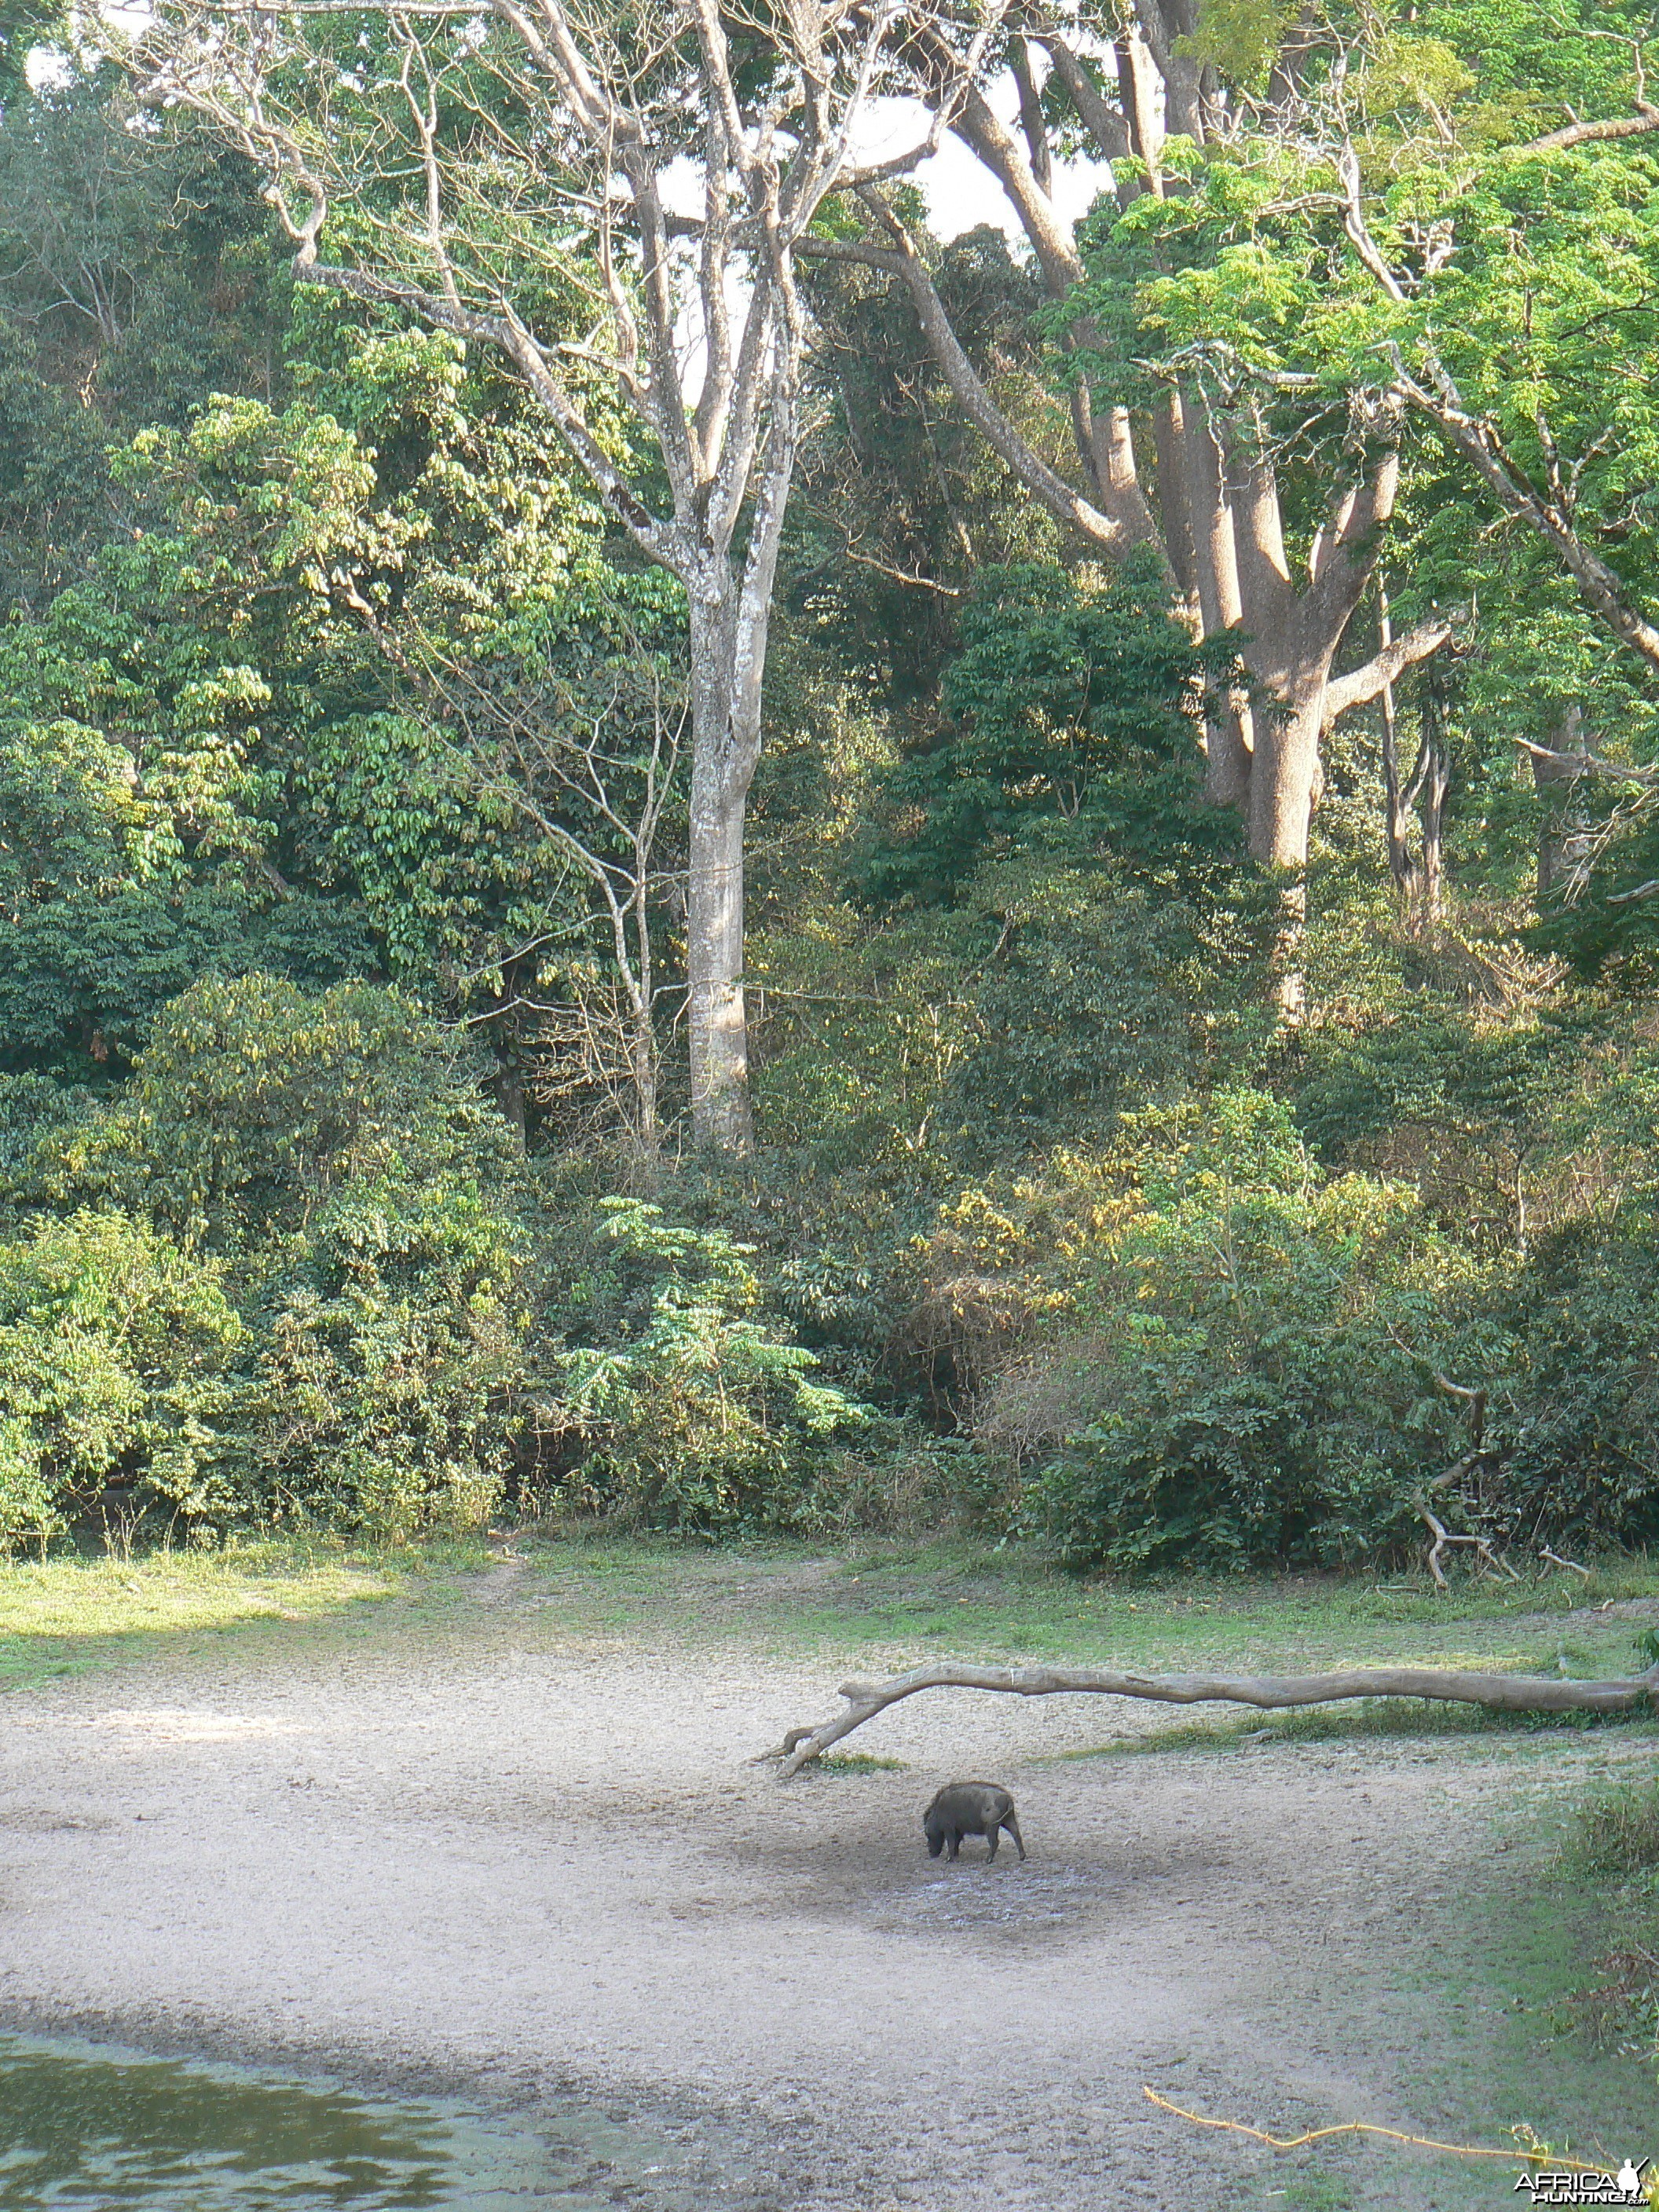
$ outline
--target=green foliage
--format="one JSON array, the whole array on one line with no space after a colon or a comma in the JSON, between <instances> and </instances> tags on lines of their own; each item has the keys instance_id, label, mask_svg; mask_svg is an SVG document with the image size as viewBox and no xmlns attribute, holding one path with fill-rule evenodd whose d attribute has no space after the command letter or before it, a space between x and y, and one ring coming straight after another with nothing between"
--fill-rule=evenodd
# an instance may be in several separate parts
<instances>
[{"instance_id":1,"label":"green foliage","mask_svg":"<svg viewBox=\"0 0 1659 2212\"><path fill-rule=\"evenodd\" d=\"M47 1195L44 1179L52 1152L60 1151L87 1107L87 1095L58 1085L42 1075L0 1075L0 1224L9 1228L20 1212L43 1206Z\"/></svg>"},{"instance_id":2,"label":"green foliage","mask_svg":"<svg viewBox=\"0 0 1659 2212\"><path fill-rule=\"evenodd\" d=\"M479 1091L480 1071L410 1000L378 986L344 983L314 994L282 979L257 974L199 983L171 1003L118 1103L76 1136L65 1152L65 1170L78 1184L108 1187L147 1206L183 1241L233 1252L298 1230L331 1191L394 1174L413 1188L455 1174L477 1182L510 1180L514 1152L511 1133Z\"/></svg>"},{"instance_id":3,"label":"green foliage","mask_svg":"<svg viewBox=\"0 0 1659 2212\"><path fill-rule=\"evenodd\" d=\"M8 1540L50 1543L115 1510L198 1525L339 1524L384 1537L474 1523L505 1495L692 1531L841 1526L867 1510L981 1514L1080 1563L1324 1563L1414 1551L1417 1489L1458 1462L1443 1512L1521 1552L1659 1536L1658 1088L1646 1013L1583 979L1638 985L1653 967L1659 858L1651 681L1578 603L1550 546L1498 518L1458 454L1407 421L1383 567L1398 627L1435 604L1477 606L1432 699L1452 770L1441 913L1401 912L1383 864L1377 717L1351 714L1326 742L1297 1034L1279 1029L1267 986L1279 913L1200 778L1204 694L1237 672L1191 644L1152 567L1085 565L951 401L902 287L848 263L804 264L820 347L781 574L749 870L751 1046L762 1152L738 1171L570 1143L616 1001L616 945L600 887L642 866L665 1036L684 969L684 797L673 785L643 863L629 831L683 703L683 597L619 542L529 395L477 349L290 282L257 177L179 116L136 121L116 75L81 67L31 94L16 58L48 14L0 12L0 1234L15 1294L0 1376ZM1265 130L1281 0L1200 0L1180 50L1229 88L1229 131L1166 147L1170 189L1099 204L1083 230L1085 281L1059 302L995 231L930 244L918 195L899 196L974 367L1035 448L1066 470L1075 377L1137 410L1192 388L1273 460L1294 574L1331 497L1395 434L1389 382L1440 362L1534 480L1561 454L1576 526L1645 606L1654 571L1659 167L1644 134L1534 148L1565 119L1631 114L1639 19L1625 0L1425 0L1310 27L1294 133ZM463 247L484 292L507 271L606 450L637 476L620 395L592 349L592 281L529 169ZM1609 776L1538 790L1511 738L1554 742L1574 711ZM346 161L393 130L371 31L337 119ZM1328 124L1353 138L1361 210L1398 297L1358 258ZM1595 860L1530 935L1540 843ZM334 214L330 251L350 260L410 179L386 175L376 203ZM483 98L472 27L434 26L434 47ZM1393 702L1407 765L1429 692L1407 676ZM1437 1374L1487 1392L1480 1449ZM118 1300L173 1321L121 1334ZM1370 652L1367 605L1338 666Z\"/></svg>"},{"instance_id":4,"label":"green foliage","mask_svg":"<svg viewBox=\"0 0 1659 2212\"><path fill-rule=\"evenodd\" d=\"M44 1220L28 1235L0 1247L0 1549L46 1540L70 1522L91 1513L104 1492L113 1489L167 1522L216 1519L231 1501L222 1431L235 1395L232 1368L246 1334L212 1264L183 1254L143 1223L113 1212L80 1211L64 1221Z\"/></svg>"},{"instance_id":5,"label":"green foliage","mask_svg":"<svg viewBox=\"0 0 1659 2212\"><path fill-rule=\"evenodd\" d=\"M811 1380L814 1355L779 1336L759 1312L762 1285L749 1261L753 1249L718 1230L674 1226L654 1204L618 1197L600 1206L602 1246L588 1272L565 1290L566 1344L556 1355L556 1419L580 1455L573 1489L644 1524L708 1534L744 1527L809 1528L828 1510L836 1473L834 1445L869 1425L870 1410L833 1386Z\"/></svg>"},{"instance_id":6,"label":"green foliage","mask_svg":"<svg viewBox=\"0 0 1659 2212\"><path fill-rule=\"evenodd\" d=\"M1237 821L1200 804L1194 723L1206 663L1168 616L1162 581L1136 568L1112 580L1030 563L984 573L961 613L962 650L946 664L938 730L891 768L869 770L869 793L844 842L857 908L817 903L805 929L768 938L757 963L780 1006L758 1097L769 1137L805 1145L824 1170L875 1159L914 1176L921 1164L1014 1155L1032 1143L1093 1133L1120 1103L1194 1079L1221 1041L1239 1037L1243 979L1261 963L1264 902L1242 860Z\"/></svg>"},{"instance_id":7,"label":"green foliage","mask_svg":"<svg viewBox=\"0 0 1659 2212\"><path fill-rule=\"evenodd\" d=\"M1502 1425L1505 1497L1512 1527L1522 1534L1540 1528L1560 1541L1651 1541L1659 1531L1659 1242L1650 1218L1620 1224L1622 1234L1582 1221L1549 1238L1517 1284L1505 1317L1525 1358Z\"/></svg>"},{"instance_id":8,"label":"green foliage","mask_svg":"<svg viewBox=\"0 0 1659 2212\"><path fill-rule=\"evenodd\" d=\"M59 69L33 94L18 88L0 104L0 591L36 611L83 572L114 531L106 446L155 422L179 423L210 392L270 387L284 282L270 215L252 166L179 115L138 124L125 77L113 68L88 68L59 52ZM51 10L17 0L0 18L0 82L14 64L10 41L48 27Z\"/></svg>"},{"instance_id":9,"label":"green foliage","mask_svg":"<svg viewBox=\"0 0 1659 2212\"><path fill-rule=\"evenodd\" d=\"M1015 1366L986 1410L986 1434L1016 1456L1047 1462L1025 1484L1018 1520L1075 1563L1143 1567L1175 1564L1341 1563L1401 1540L1413 1519L1413 1495L1443 1448L1447 1423L1425 1371L1449 1350L1473 1283L1468 1262L1425 1222L1411 1192L1353 1175L1327 1182L1304 1151L1281 1103L1258 1092L1215 1092L1203 1110L1127 1121L1127 1217L1111 1227L1073 1300L1076 1333Z\"/></svg>"},{"instance_id":10,"label":"green foliage","mask_svg":"<svg viewBox=\"0 0 1659 2212\"><path fill-rule=\"evenodd\" d=\"M791 504L782 607L839 666L867 673L884 704L902 717L928 718L944 664L957 645L956 593L972 585L981 567L1054 560L1059 533L1037 502L1010 499L1002 468L952 401L906 297L879 276L841 263L807 261L799 273L821 319L818 381L825 407L804 438L799 491ZM1016 262L1001 232L986 225L940 249L933 277L960 340L1013 420L1046 450L1053 436L1038 342L1030 320L1042 297L1036 271ZM839 213L831 202L823 218L832 228Z\"/></svg>"},{"instance_id":11,"label":"green foliage","mask_svg":"<svg viewBox=\"0 0 1659 2212\"><path fill-rule=\"evenodd\" d=\"M1468 1243L1526 1252L1529 1233L1528 1196L1565 1140L1561 1097L1564 1073L1578 1058L1582 1043L1570 1027L1521 1019L1471 1019L1468 1011L1422 992L1417 1003L1354 1037L1314 1040L1296 1107L1299 1127L1327 1160L1410 1171L1421 1197Z\"/></svg>"},{"instance_id":12,"label":"green foliage","mask_svg":"<svg viewBox=\"0 0 1659 2212\"><path fill-rule=\"evenodd\" d=\"M1297 10L1293 0L1200 0L1197 32L1177 41L1177 51L1218 70L1230 82L1255 92L1263 88L1271 63Z\"/></svg>"},{"instance_id":13,"label":"green foliage","mask_svg":"<svg viewBox=\"0 0 1659 2212\"><path fill-rule=\"evenodd\" d=\"M1170 867L1185 846L1196 866L1237 853L1236 834L1222 816L1197 805L1194 727L1206 663L1169 616L1160 580L1137 571L1087 582L1058 567L1030 564L982 573L961 620L961 651L950 665L941 693L945 722L938 743L903 762L890 784L895 829L867 861L862 889L873 900L949 902L984 859L1012 850L1039 824L1078 824L1079 844L1109 837L1116 851Z\"/></svg>"},{"instance_id":14,"label":"green foliage","mask_svg":"<svg viewBox=\"0 0 1659 2212\"><path fill-rule=\"evenodd\" d=\"M75 1122L41 1115L33 1097L35 1172L44 1187L116 1193L173 1233L185 1254L149 1228L127 1230L141 1255L164 1255L177 1276L234 1297L245 1320L222 1307L242 1351L237 1375L179 1429L214 1474L185 1492L183 1442L145 1478L198 1518L350 1527L384 1539L476 1523L490 1511L512 1452L529 1313L529 1252L510 1212L519 1164L510 1131L480 1090L480 1071L404 998L362 983L310 994L281 979L257 975L198 983L171 1004L115 1103ZM161 1292L132 1291L161 1317L169 1312Z\"/></svg>"},{"instance_id":15,"label":"green foliage","mask_svg":"<svg viewBox=\"0 0 1659 2212\"><path fill-rule=\"evenodd\" d=\"M481 1526L495 1509L518 1425L512 1406L524 1372L524 1242L509 1219L476 1191L430 1170L413 1187L401 1176L358 1180L328 1197L284 1252L279 1274L262 1285L258 1368L239 1412L239 1442L260 1518L282 1525L346 1528L386 1540Z\"/></svg>"},{"instance_id":16,"label":"green foliage","mask_svg":"<svg viewBox=\"0 0 1659 2212\"><path fill-rule=\"evenodd\" d=\"M0 632L0 806L15 831L0 851L0 896L12 923L0 946L0 1021L4 1062L85 1079L118 1071L142 1044L160 1007L205 970L236 970L285 951L301 972L335 974L364 962L369 949L349 920L272 877L260 858L269 832L259 809L272 794L254 763L270 688L228 639L205 628L188 603L197 586L183 547L146 537L108 553L94 576L59 594L44 618Z\"/></svg>"}]
</instances>

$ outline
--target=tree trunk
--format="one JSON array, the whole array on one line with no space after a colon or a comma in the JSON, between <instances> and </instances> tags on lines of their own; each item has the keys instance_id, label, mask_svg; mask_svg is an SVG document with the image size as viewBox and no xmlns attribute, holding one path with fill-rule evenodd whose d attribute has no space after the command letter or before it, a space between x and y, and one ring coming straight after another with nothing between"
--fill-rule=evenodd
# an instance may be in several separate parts
<instances>
[{"instance_id":1,"label":"tree trunk","mask_svg":"<svg viewBox=\"0 0 1659 2212\"><path fill-rule=\"evenodd\" d=\"M1249 781L1249 842L1252 856L1273 866L1299 870L1305 868L1310 823L1318 779L1328 656L1322 656L1312 669L1299 669L1274 687L1281 703L1256 713L1254 718L1255 747Z\"/></svg>"},{"instance_id":2,"label":"tree trunk","mask_svg":"<svg viewBox=\"0 0 1659 2212\"><path fill-rule=\"evenodd\" d=\"M927 264L889 198L872 184L860 196L872 225L868 238L804 240L800 250L818 258L860 262L901 277L909 290L928 349L963 410L1026 489L1057 520L1113 561L1148 543L1161 556L1183 620L1205 641L1237 635L1255 690L1218 700L1206 719L1205 795L1242 812L1256 858L1293 871L1305 866L1309 821L1319 793L1321 739L1334 715L1368 701L1444 639L1449 623L1426 621L1364 667L1330 679L1336 655L1370 579L1397 493L1398 454L1384 448L1357 481L1346 465L1315 493L1325 509L1309 550L1305 583L1289 564L1275 461L1248 403L1223 404L1194 374L1176 373L1150 415L1157 501L1145 489L1129 414L1121 407L1096 412L1082 384L1071 395L1073 438L1092 500L1066 482L999 405L953 331ZM1037 33L1099 155L1119 166L1115 182L1120 205L1167 187L1159 155L1167 133L1206 143L1218 109L1216 76L1185 52L1195 17L1188 0L1136 0L1133 23L1114 40L1122 113L1113 112L1085 63L1054 30ZM1023 226L1048 298L1062 306L1086 272L1070 222L1048 187L1054 168L1039 137L1047 98L1021 102L1030 157L976 88L958 97L958 56L943 27L925 33L916 46L915 90L1003 187ZM1072 324L1069 337L1086 355L1107 342L1085 315ZM1127 143L1146 166L1143 175L1121 161Z\"/></svg>"},{"instance_id":3,"label":"tree trunk","mask_svg":"<svg viewBox=\"0 0 1659 2212\"><path fill-rule=\"evenodd\" d=\"M1569 705L1548 738L1553 757L1534 752L1531 756L1534 787L1545 808L1537 843L1537 897L1540 908L1559 881L1582 862L1590 829L1589 818L1583 805L1576 803L1583 771L1570 763L1587 753L1581 706Z\"/></svg>"},{"instance_id":4,"label":"tree trunk","mask_svg":"<svg viewBox=\"0 0 1659 2212\"><path fill-rule=\"evenodd\" d=\"M1426 663L1423 684L1423 762L1419 785L1422 832L1422 891L1425 918L1432 928L1441 919L1443 896L1443 838L1444 805L1449 782L1450 758L1447 732L1448 708L1447 676L1443 657L1437 654Z\"/></svg>"},{"instance_id":5,"label":"tree trunk","mask_svg":"<svg viewBox=\"0 0 1659 2212\"><path fill-rule=\"evenodd\" d=\"M744 975L744 843L747 796L754 763L734 742L732 715L735 666L734 626L726 601L703 601L694 585L690 596L693 740L688 848L687 969L692 1134L696 1144L738 1155L753 1148L753 1121L749 1094Z\"/></svg>"},{"instance_id":6,"label":"tree trunk","mask_svg":"<svg viewBox=\"0 0 1659 2212\"><path fill-rule=\"evenodd\" d=\"M733 792L717 774L694 761L690 819L687 947L691 1104L694 1141L723 1152L742 1153L752 1148L753 1129L748 1085L744 968L744 839L747 792Z\"/></svg>"},{"instance_id":7,"label":"tree trunk","mask_svg":"<svg viewBox=\"0 0 1659 2212\"><path fill-rule=\"evenodd\" d=\"M648 880L648 854L639 857L637 886L634 903L637 970L631 1005L631 1059L638 1146L645 1155L655 1155L659 1140L659 1081L658 1045L655 1027L653 948L647 903Z\"/></svg>"}]
</instances>

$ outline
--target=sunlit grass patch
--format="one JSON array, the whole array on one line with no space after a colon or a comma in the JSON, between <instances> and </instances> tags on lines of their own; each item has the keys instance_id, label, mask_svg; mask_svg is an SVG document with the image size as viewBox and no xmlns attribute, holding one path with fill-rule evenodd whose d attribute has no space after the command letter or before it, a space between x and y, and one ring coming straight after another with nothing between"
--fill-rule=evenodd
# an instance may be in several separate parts
<instances>
[{"instance_id":1,"label":"sunlit grass patch","mask_svg":"<svg viewBox=\"0 0 1659 2212\"><path fill-rule=\"evenodd\" d=\"M343 1547L271 1541L209 1553L177 1551L131 1559L55 1559L41 1563L0 1562L0 1684L14 1685L106 1659L162 1650L192 1633L220 1632L260 1622L316 1623L356 1604L390 1598L407 1589L415 1561L411 1554L354 1553Z\"/></svg>"},{"instance_id":2,"label":"sunlit grass patch","mask_svg":"<svg viewBox=\"0 0 1659 2212\"><path fill-rule=\"evenodd\" d=\"M1576 1832L1568 1846L1568 1859L1589 1873L1622 1877L1659 1871L1659 1780L1601 1792L1580 1810Z\"/></svg>"},{"instance_id":3,"label":"sunlit grass patch","mask_svg":"<svg viewBox=\"0 0 1659 2212\"><path fill-rule=\"evenodd\" d=\"M1569 2014L1594 2046L1640 2058L1650 2068L1659 2068L1659 1780L1632 1778L1620 1786L1601 1787L1579 1804L1564 1839L1557 1871L1563 1884L1600 1899L1603 1923L1590 1976L1570 1994Z\"/></svg>"},{"instance_id":4,"label":"sunlit grass patch","mask_svg":"<svg viewBox=\"0 0 1659 2212\"><path fill-rule=\"evenodd\" d=\"M1652 1728L1650 1717L1639 1714L1538 1714L1498 1711L1473 1705L1408 1698L1376 1698L1274 1711L1249 1709L1234 1717L1186 1721L1056 1754L1061 1759L1129 1756L1183 1751L1232 1752L1268 1743L1340 1743L1384 1739L1461 1738L1497 1735L1525 1735L1550 1730L1581 1733L1587 1729Z\"/></svg>"}]
</instances>

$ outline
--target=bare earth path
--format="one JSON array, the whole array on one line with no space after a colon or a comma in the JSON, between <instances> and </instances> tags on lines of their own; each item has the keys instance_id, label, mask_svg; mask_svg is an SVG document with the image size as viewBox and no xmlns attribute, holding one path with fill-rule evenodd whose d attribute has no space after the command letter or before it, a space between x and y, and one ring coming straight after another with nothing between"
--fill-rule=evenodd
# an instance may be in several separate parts
<instances>
[{"instance_id":1,"label":"bare earth path","mask_svg":"<svg viewBox=\"0 0 1659 2212\"><path fill-rule=\"evenodd\" d=\"M1399 2152L1347 2151L1310 2196L1305 2168L1164 2117L1144 2102L1140 2085L1264 2124L1363 2117L1429 2133L1473 2119L1492 2142L1518 2117L1558 2125L1545 2055L1528 2112L1498 2066L1505 2022L1479 1982L1449 1997L1440 1970L1473 1941L1466 1896L1498 1879L1530 1881L1538 1802L1594 1764L1651 1764L1650 1736L1510 1737L1296 1745L1060 1761L1121 1725L1116 1708L959 1694L914 1701L871 1729L868 1748L905 1768L808 1778L784 1790L749 1759L787 1723L829 1709L835 1673L764 1662L730 1642L655 1656L562 1634L547 1607L518 1601L508 1577L460 1632L154 1667L19 1693L0 1705L0 2025L74 2021L155 2044L324 2062L374 2081L462 2083L520 2110L570 2095L647 2123L664 2172L622 2191L628 2202L847 2212L997 2204L1052 2211L1262 2203L1455 2207L1507 2203L1513 2173ZM920 1806L951 1775L987 1775L1015 1790L1032 1858L936 1866L921 1844ZM1574 2138L1659 2153L1659 2105L1635 2111L1627 2067Z\"/></svg>"}]
</instances>

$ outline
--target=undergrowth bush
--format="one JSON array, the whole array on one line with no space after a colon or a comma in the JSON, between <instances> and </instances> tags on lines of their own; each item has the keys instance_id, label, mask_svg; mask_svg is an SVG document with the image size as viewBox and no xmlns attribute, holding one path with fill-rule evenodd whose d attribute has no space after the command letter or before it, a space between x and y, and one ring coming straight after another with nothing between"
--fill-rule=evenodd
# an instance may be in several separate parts
<instances>
[{"instance_id":1,"label":"undergrowth bush","mask_svg":"<svg viewBox=\"0 0 1659 2212\"><path fill-rule=\"evenodd\" d=\"M1564 1855L1564 1871L1576 1881L1589 1877L1608 1888L1613 1942L1595 1962L1595 1979L1576 1992L1571 2010L1593 2042L1659 2066L1659 1782L1631 1778L1624 1786L1598 1792L1580 1808ZM1638 1642L1638 1660L1646 1666L1654 1663L1659 1639L1650 1630Z\"/></svg>"},{"instance_id":2,"label":"undergrowth bush","mask_svg":"<svg viewBox=\"0 0 1659 2212\"><path fill-rule=\"evenodd\" d=\"M1204 1109L1132 1120L1120 1164L1123 1207L1078 1261L1066 1322L1000 1376L981 1401L979 1433L1026 1474L1013 1520L1077 1565L1334 1564L1376 1553L1413 1525L1413 1493L1447 1453L1450 1413L1431 1382L1436 1364L1448 1359L1473 1283L1472 1263L1424 1220L1413 1194L1358 1175L1327 1181L1304 1150L1282 1103L1257 1091L1215 1095Z\"/></svg>"},{"instance_id":3,"label":"undergrowth bush","mask_svg":"<svg viewBox=\"0 0 1659 2212\"><path fill-rule=\"evenodd\" d=\"M393 1541L432 1530L456 1531L481 1525L495 1510L512 1455L528 1314L524 1295L525 1243L512 1222L477 1194L439 1180L415 1187L385 1178L354 1184L329 1199L295 1242L282 1273L267 1287L257 1371L242 1406L241 1436L251 1497L261 1517L280 1524L340 1527Z\"/></svg>"},{"instance_id":4,"label":"undergrowth bush","mask_svg":"<svg viewBox=\"0 0 1659 2212\"><path fill-rule=\"evenodd\" d=\"M1659 1781L1632 1782L1622 1788L1597 1796L1581 1809L1571 1855L1575 1863L1593 1874L1625 1877L1659 1869Z\"/></svg>"},{"instance_id":5,"label":"undergrowth bush","mask_svg":"<svg viewBox=\"0 0 1659 2212\"><path fill-rule=\"evenodd\" d=\"M814 1354L782 1337L760 1314L761 1283L750 1262L752 1249L720 1231L670 1224L656 1205L616 1197L600 1205L600 1229L588 1268L564 1288L559 1304L566 1336L552 1357L556 1390L544 1419L560 1434L569 1468L557 1486L564 1498L616 1512L641 1525L709 1532L742 1528L800 1528L837 1517L838 1445L867 1431L874 1418L868 1408L836 1387L813 1380Z\"/></svg>"},{"instance_id":6,"label":"undergrowth bush","mask_svg":"<svg viewBox=\"0 0 1659 2212\"><path fill-rule=\"evenodd\" d=\"M428 1176L510 1186L517 1166L511 1133L483 1088L484 1068L401 993L354 981L313 992L280 977L257 973L200 981L168 1005L118 1098L64 1143L61 1177L75 1188L108 1190L134 1210L147 1210L181 1241L231 1253L258 1246L301 1224L333 1190L394 1171L410 1183Z\"/></svg>"},{"instance_id":7,"label":"undergrowth bush","mask_svg":"<svg viewBox=\"0 0 1659 2212\"><path fill-rule=\"evenodd\" d=\"M224 1434L236 1400L234 1367L247 1336L213 1265L182 1253L146 1224L112 1212L79 1211L66 1220L44 1220L20 1239L0 1247L0 1551L45 1541L77 1519L93 1515L105 1492L118 1490L125 1513L149 1511L165 1525L216 1519L236 1504Z\"/></svg>"}]
</instances>

